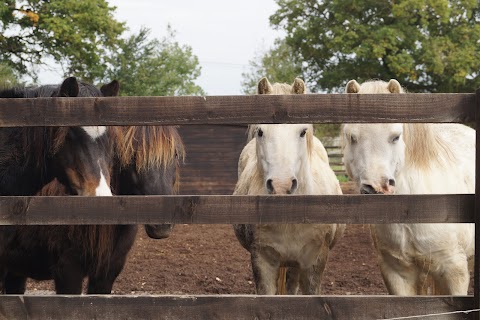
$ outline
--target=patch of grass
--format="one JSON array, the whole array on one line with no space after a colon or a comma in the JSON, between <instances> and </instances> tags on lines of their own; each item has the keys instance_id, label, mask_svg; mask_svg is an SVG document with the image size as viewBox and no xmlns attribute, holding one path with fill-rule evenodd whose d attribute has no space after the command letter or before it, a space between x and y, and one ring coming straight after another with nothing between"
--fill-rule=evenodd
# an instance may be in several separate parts
<instances>
[{"instance_id":1,"label":"patch of grass","mask_svg":"<svg viewBox=\"0 0 480 320\"><path fill-rule=\"evenodd\" d=\"M321 140L322 137L335 137L339 135L340 133L340 129L341 125L339 124L314 124L315 132L315 136Z\"/></svg>"},{"instance_id":2,"label":"patch of grass","mask_svg":"<svg viewBox=\"0 0 480 320\"><path fill-rule=\"evenodd\" d=\"M337 175L337 180L338 178L339 182L348 182L349 180L348 176L344 175Z\"/></svg>"}]
</instances>

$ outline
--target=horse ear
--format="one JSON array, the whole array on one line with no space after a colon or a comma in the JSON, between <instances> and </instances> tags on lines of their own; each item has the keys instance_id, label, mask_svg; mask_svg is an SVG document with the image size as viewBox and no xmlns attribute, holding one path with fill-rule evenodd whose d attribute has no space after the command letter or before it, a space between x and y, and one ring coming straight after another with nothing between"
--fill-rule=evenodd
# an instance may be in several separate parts
<instances>
[{"instance_id":1,"label":"horse ear","mask_svg":"<svg viewBox=\"0 0 480 320\"><path fill-rule=\"evenodd\" d=\"M347 84L346 89L345 87L345 92L348 93L358 93L360 90L360 86L356 80L350 80Z\"/></svg>"},{"instance_id":2,"label":"horse ear","mask_svg":"<svg viewBox=\"0 0 480 320\"><path fill-rule=\"evenodd\" d=\"M273 88L270 83L266 77L263 77L259 82L257 87L258 91L258 94L270 94L273 92Z\"/></svg>"},{"instance_id":3,"label":"horse ear","mask_svg":"<svg viewBox=\"0 0 480 320\"><path fill-rule=\"evenodd\" d=\"M295 94L302 94L306 93L306 88L305 84L303 80L296 77L292 85L292 93Z\"/></svg>"},{"instance_id":4,"label":"horse ear","mask_svg":"<svg viewBox=\"0 0 480 320\"><path fill-rule=\"evenodd\" d=\"M389 91L389 92L394 93L401 93L402 91L401 85L400 84L397 80L393 79L391 79L388 83L387 87Z\"/></svg>"},{"instance_id":5,"label":"horse ear","mask_svg":"<svg viewBox=\"0 0 480 320\"><path fill-rule=\"evenodd\" d=\"M100 90L105 97L118 96L120 85L118 81L116 80L114 80L108 84L102 85L100 89Z\"/></svg>"},{"instance_id":6,"label":"horse ear","mask_svg":"<svg viewBox=\"0 0 480 320\"><path fill-rule=\"evenodd\" d=\"M61 97L77 97L79 93L79 86L76 78L74 77L70 77L66 79L65 79L61 85L60 88L58 96Z\"/></svg>"}]
</instances>

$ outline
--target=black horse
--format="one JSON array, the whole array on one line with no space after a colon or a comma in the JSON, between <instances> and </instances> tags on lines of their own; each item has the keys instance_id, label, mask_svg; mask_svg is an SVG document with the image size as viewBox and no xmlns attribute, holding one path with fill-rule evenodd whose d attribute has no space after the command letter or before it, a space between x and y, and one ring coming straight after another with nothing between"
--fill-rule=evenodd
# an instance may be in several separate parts
<instances>
[{"instance_id":1,"label":"black horse","mask_svg":"<svg viewBox=\"0 0 480 320\"><path fill-rule=\"evenodd\" d=\"M83 278L88 277L88 293L110 293L114 282L124 266L127 255L134 242L137 227L133 225L91 225L83 226L13 226L13 238L0 257L0 261L5 271L4 292L9 293L24 293L27 277L39 280L55 279L56 293L71 294L81 294ZM127 127L108 127L108 144L113 146L113 156L111 162L111 183L115 194L129 195L175 194L178 189L180 163L184 156L183 143L175 127L131 126ZM71 190L57 179L42 188L38 195L48 196L73 194ZM150 237L163 238L168 236L173 225L148 225L145 229ZM116 81L102 87L101 91L105 97L118 95L119 86Z\"/></svg>"},{"instance_id":2,"label":"black horse","mask_svg":"<svg viewBox=\"0 0 480 320\"><path fill-rule=\"evenodd\" d=\"M109 139L106 127L98 126L88 127L50 127L0 128L0 195L33 195L37 194L62 195L96 195L111 196L110 181L110 174L113 158L113 146ZM98 232L92 237L87 237L89 231L81 226L77 227L86 243L74 244L72 235L78 234L74 226L1 226L0 231L0 274L3 285L2 291L8 293L24 293L27 277L38 279L55 279L58 293L77 293L78 289L68 280L71 274L78 271L80 262L84 264L85 256L73 254L79 246L92 248L102 242L106 236L104 232ZM74 97L98 97L104 95L96 87L79 81L74 78L68 78L59 86L44 86L32 89L16 88L0 92L0 98ZM107 86L112 93L116 87L118 93L118 82L114 81ZM100 248L102 260L107 254L108 248ZM93 291L103 291L96 288L101 285L93 285Z\"/></svg>"}]
</instances>

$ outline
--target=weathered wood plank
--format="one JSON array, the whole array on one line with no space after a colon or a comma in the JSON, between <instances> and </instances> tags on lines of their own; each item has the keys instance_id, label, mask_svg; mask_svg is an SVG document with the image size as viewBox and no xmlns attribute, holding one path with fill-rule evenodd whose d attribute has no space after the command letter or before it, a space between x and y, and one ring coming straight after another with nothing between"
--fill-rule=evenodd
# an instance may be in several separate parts
<instances>
[{"instance_id":1,"label":"weathered wood plank","mask_svg":"<svg viewBox=\"0 0 480 320\"><path fill-rule=\"evenodd\" d=\"M474 268L474 286L475 308L480 308L480 88L476 92L477 113L476 116L476 183L475 208L475 245ZM480 320L480 313L476 313L471 319Z\"/></svg>"},{"instance_id":2,"label":"weathered wood plank","mask_svg":"<svg viewBox=\"0 0 480 320\"><path fill-rule=\"evenodd\" d=\"M474 222L474 195L364 195L318 196L295 195L291 196L215 196L125 196L103 197L0 197L0 224L139 224L162 223L211 224L254 223L348 223L353 224L380 223Z\"/></svg>"},{"instance_id":3,"label":"weathered wood plank","mask_svg":"<svg viewBox=\"0 0 480 320\"><path fill-rule=\"evenodd\" d=\"M474 304L471 296L454 297L444 296L429 297L367 296L262 296L242 295L174 296L58 296L0 296L0 315L2 319L26 319L35 320L58 319L136 319L189 319L194 320L229 319L281 319L285 320L322 319L387 319L397 317L416 316L430 314L451 313L430 318L435 319L470 319L468 312Z\"/></svg>"},{"instance_id":4,"label":"weathered wood plank","mask_svg":"<svg viewBox=\"0 0 480 320\"><path fill-rule=\"evenodd\" d=\"M475 93L470 94L403 94L399 95L383 94L336 94L217 96L196 97L192 96L172 97L112 97L90 98L47 98L25 99L0 99L0 126L47 126L70 125L145 125L204 124L285 123L295 123L390 122L458 122L473 121L475 113Z\"/></svg>"},{"instance_id":5,"label":"weathered wood plank","mask_svg":"<svg viewBox=\"0 0 480 320\"><path fill-rule=\"evenodd\" d=\"M198 125L190 125L186 126L180 126L179 131L187 151L185 161L180 170L180 194L186 195L189 194L232 194L238 178L238 159L247 139L246 132L247 126L215 125L206 126Z\"/></svg>"}]
</instances>

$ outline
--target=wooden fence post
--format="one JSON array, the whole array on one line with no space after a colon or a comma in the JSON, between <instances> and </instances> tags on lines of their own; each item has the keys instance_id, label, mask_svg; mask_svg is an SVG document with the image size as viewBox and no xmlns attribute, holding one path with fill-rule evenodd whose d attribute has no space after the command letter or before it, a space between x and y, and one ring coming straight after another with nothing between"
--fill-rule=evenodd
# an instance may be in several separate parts
<instances>
[{"instance_id":1,"label":"wooden fence post","mask_svg":"<svg viewBox=\"0 0 480 320\"><path fill-rule=\"evenodd\" d=\"M477 89L476 94L476 141L476 169L475 198L475 243L474 278L474 303L473 305L475 309L480 309L480 89ZM478 311L473 313L472 319L476 320L480 320L480 312Z\"/></svg>"}]
</instances>

